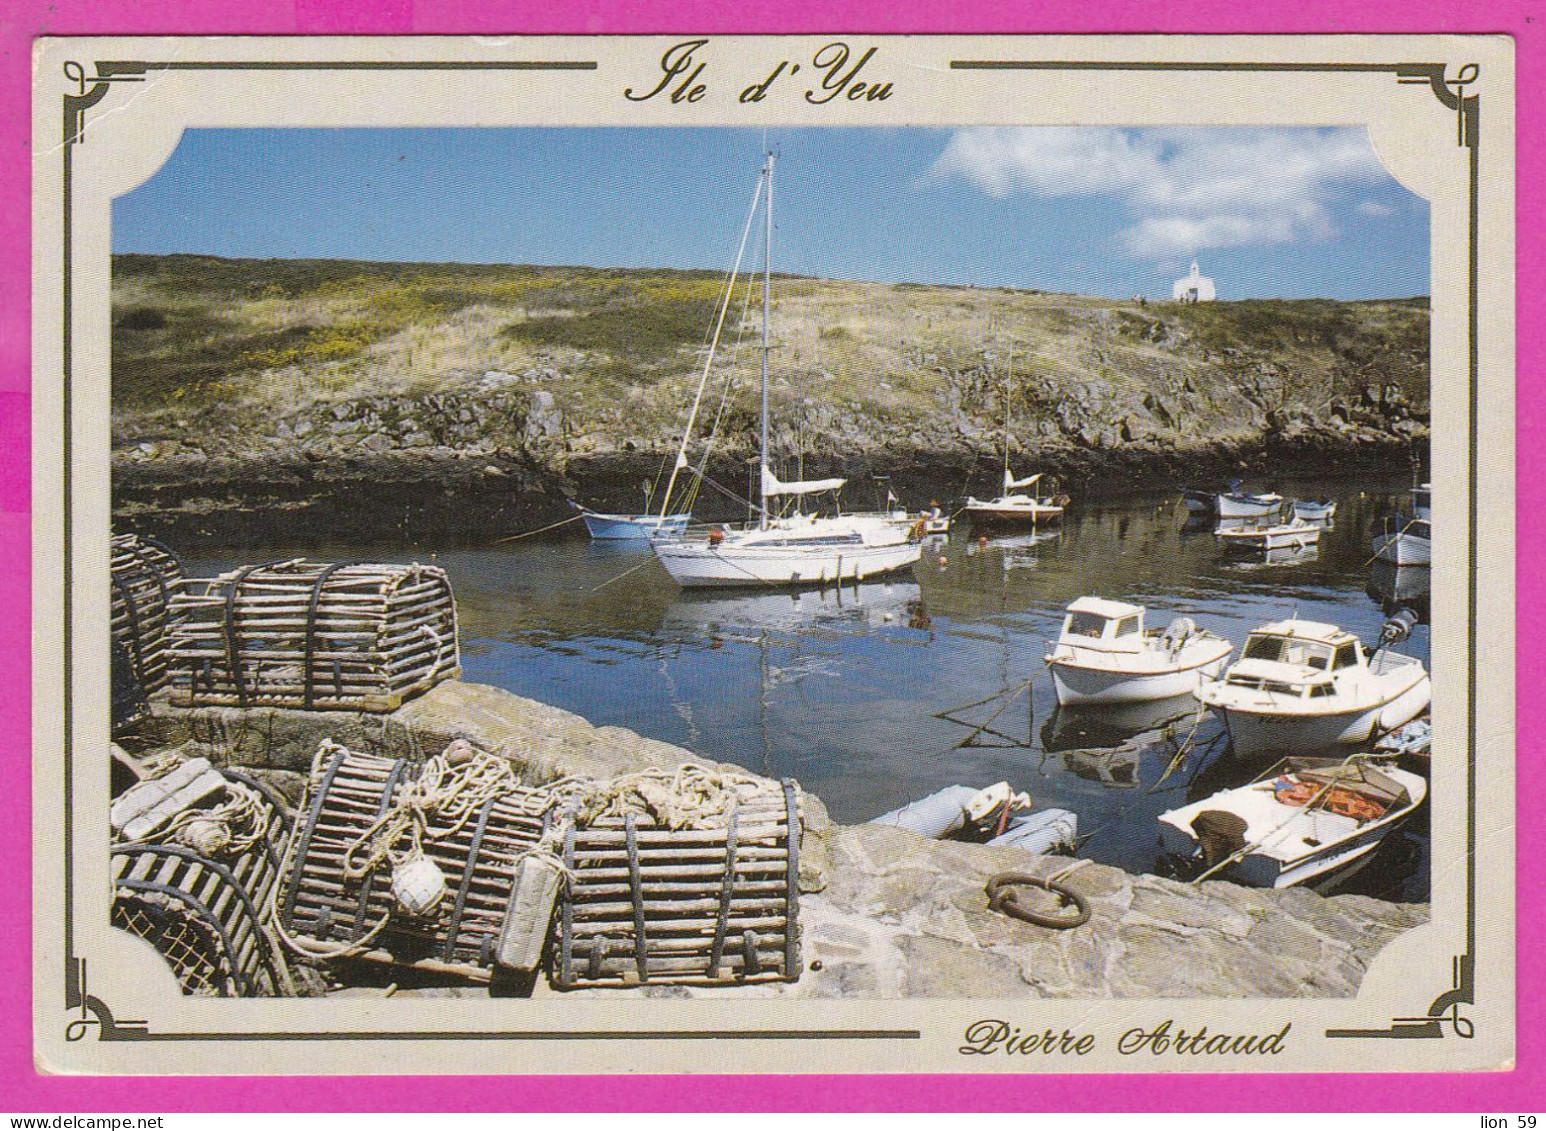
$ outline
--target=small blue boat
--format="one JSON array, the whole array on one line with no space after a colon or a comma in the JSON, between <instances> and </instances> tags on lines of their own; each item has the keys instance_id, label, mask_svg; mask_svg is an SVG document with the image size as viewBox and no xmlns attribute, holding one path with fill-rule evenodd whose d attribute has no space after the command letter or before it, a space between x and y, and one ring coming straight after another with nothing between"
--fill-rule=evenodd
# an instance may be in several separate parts
<instances>
[{"instance_id":1,"label":"small blue boat","mask_svg":"<svg viewBox=\"0 0 1546 1131\"><path fill-rule=\"evenodd\" d=\"M681 536L690 520L690 514L654 515L628 515L599 513L580 507L584 522L592 539L610 541L643 541Z\"/></svg>"}]
</instances>

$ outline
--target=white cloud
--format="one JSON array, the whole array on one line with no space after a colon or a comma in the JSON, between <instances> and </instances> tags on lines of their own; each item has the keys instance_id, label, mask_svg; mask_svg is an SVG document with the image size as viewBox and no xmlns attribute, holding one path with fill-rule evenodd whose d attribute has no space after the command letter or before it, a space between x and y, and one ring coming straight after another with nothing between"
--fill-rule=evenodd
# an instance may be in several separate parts
<instances>
[{"instance_id":1,"label":"white cloud","mask_svg":"<svg viewBox=\"0 0 1546 1131\"><path fill-rule=\"evenodd\" d=\"M922 180L926 184L961 178L1000 200L1022 192L1043 198L1108 196L1119 204L1130 222L1116 234L1120 246L1132 258L1157 260L1207 249L1325 239L1335 233L1331 207L1356 188L1388 178L1361 129L1255 129L1233 128L1139 129L1069 127L981 128L958 129Z\"/></svg>"},{"instance_id":2,"label":"white cloud","mask_svg":"<svg viewBox=\"0 0 1546 1131\"><path fill-rule=\"evenodd\" d=\"M1372 200L1363 200L1357 206L1357 210L1364 215L1380 218L1392 215L1394 210L1388 206Z\"/></svg>"}]
</instances>

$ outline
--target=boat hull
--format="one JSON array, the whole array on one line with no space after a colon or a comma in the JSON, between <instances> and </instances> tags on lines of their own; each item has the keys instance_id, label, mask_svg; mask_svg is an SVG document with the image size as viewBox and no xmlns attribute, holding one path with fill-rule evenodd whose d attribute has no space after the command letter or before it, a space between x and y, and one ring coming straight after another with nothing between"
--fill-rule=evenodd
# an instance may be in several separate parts
<instances>
[{"instance_id":1,"label":"boat hull","mask_svg":"<svg viewBox=\"0 0 1546 1131\"><path fill-rule=\"evenodd\" d=\"M1347 880L1367 863L1386 835L1403 823L1413 810L1409 808L1386 820L1372 822L1353 836L1328 846L1324 851L1286 863L1263 853L1249 853L1223 870L1218 878L1252 887L1280 889L1297 886L1327 886ZM1185 831L1163 819L1159 822L1161 852L1185 860L1199 855L1198 841Z\"/></svg>"},{"instance_id":2,"label":"boat hull","mask_svg":"<svg viewBox=\"0 0 1546 1131\"><path fill-rule=\"evenodd\" d=\"M815 549L762 544L746 547L700 543L656 543L657 556L675 581L684 588L722 588L816 585L867 578L908 568L921 558L922 546L915 541L880 545L849 544Z\"/></svg>"},{"instance_id":3,"label":"boat hull","mask_svg":"<svg viewBox=\"0 0 1546 1131\"><path fill-rule=\"evenodd\" d=\"M1203 678L1217 678L1230 653L1226 650L1215 658L1189 668L1141 674L1115 671L1070 664L1065 661L1051 661L1049 666L1059 706L1137 703L1169 699L1186 695L1196 690Z\"/></svg>"},{"instance_id":4,"label":"boat hull","mask_svg":"<svg viewBox=\"0 0 1546 1131\"><path fill-rule=\"evenodd\" d=\"M1372 540L1372 547L1375 557L1379 560L1400 566L1407 565L1431 565L1431 539L1408 533L1376 534Z\"/></svg>"},{"instance_id":5,"label":"boat hull","mask_svg":"<svg viewBox=\"0 0 1546 1131\"><path fill-rule=\"evenodd\" d=\"M1007 507L994 507L989 505L967 506L963 512L975 528L985 528L1030 527L1060 523L1064 512L1063 507L1053 506L1029 508Z\"/></svg>"},{"instance_id":6,"label":"boat hull","mask_svg":"<svg viewBox=\"0 0 1546 1131\"><path fill-rule=\"evenodd\" d=\"M682 514L661 516L641 515L615 515L584 511L582 517L591 538L598 541L647 541L656 537L666 537L678 535L684 531L690 520L690 515Z\"/></svg>"},{"instance_id":7,"label":"boat hull","mask_svg":"<svg viewBox=\"0 0 1546 1131\"><path fill-rule=\"evenodd\" d=\"M1374 734L1399 727L1422 713L1431 702L1431 680L1424 672L1419 679L1385 702L1359 709L1316 715L1276 714L1215 705L1214 709L1223 717L1235 755L1244 757L1297 754L1368 742Z\"/></svg>"},{"instance_id":8,"label":"boat hull","mask_svg":"<svg viewBox=\"0 0 1546 1131\"><path fill-rule=\"evenodd\" d=\"M1266 551L1284 549L1302 550L1318 544L1321 531L1317 525L1304 527L1257 530L1232 530L1219 532L1218 537L1225 548L1238 551Z\"/></svg>"},{"instance_id":9,"label":"boat hull","mask_svg":"<svg viewBox=\"0 0 1546 1131\"><path fill-rule=\"evenodd\" d=\"M1221 495L1216 498L1217 515L1221 518L1241 518L1264 517L1275 515L1281 510L1283 503L1281 498L1260 501L1237 496Z\"/></svg>"}]
</instances>

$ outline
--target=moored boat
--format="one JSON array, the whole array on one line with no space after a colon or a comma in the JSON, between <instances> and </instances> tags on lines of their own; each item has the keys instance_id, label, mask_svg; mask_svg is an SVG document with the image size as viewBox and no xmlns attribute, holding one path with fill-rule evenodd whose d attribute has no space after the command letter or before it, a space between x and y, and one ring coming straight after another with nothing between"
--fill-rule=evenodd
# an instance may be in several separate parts
<instances>
[{"instance_id":1,"label":"moored boat","mask_svg":"<svg viewBox=\"0 0 1546 1131\"><path fill-rule=\"evenodd\" d=\"M1371 530L1371 546L1375 559L1399 566L1422 566L1431 564L1431 524L1428 518L1395 514L1378 519Z\"/></svg>"},{"instance_id":2,"label":"moored boat","mask_svg":"<svg viewBox=\"0 0 1546 1131\"><path fill-rule=\"evenodd\" d=\"M1183 502L1189 512L1194 515L1211 516L1217 512L1217 494L1211 491L1189 488L1182 488Z\"/></svg>"},{"instance_id":3,"label":"moored boat","mask_svg":"<svg viewBox=\"0 0 1546 1131\"><path fill-rule=\"evenodd\" d=\"M1401 824L1426 798L1427 784L1418 774L1386 766L1374 766L1362 760L1289 759L1258 781L1161 814L1159 820L1162 851L1227 880L1256 887L1283 888L1304 884L1326 886L1344 879L1370 859L1385 836Z\"/></svg>"},{"instance_id":4,"label":"moored boat","mask_svg":"<svg viewBox=\"0 0 1546 1131\"><path fill-rule=\"evenodd\" d=\"M1275 493L1252 494L1233 492L1220 494L1216 498L1216 508L1218 516L1223 519L1238 518L1259 518L1277 515L1281 510L1285 501L1283 496Z\"/></svg>"},{"instance_id":5,"label":"moored boat","mask_svg":"<svg viewBox=\"0 0 1546 1131\"><path fill-rule=\"evenodd\" d=\"M1245 551L1268 551L1286 549L1303 550L1319 543L1322 526L1297 519L1289 523L1253 524L1234 526L1222 526L1215 532L1221 544L1226 550Z\"/></svg>"},{"instance_id":6,"label":"moored boat","mask_svg":"<svg viewBox=\"0 0 1546 1131\"><path fill-rule=\"evenodd\" d=\"M929 838L974 841L997 847L1016 847L1040 855L1074 848L1077 843L1077 814L1061 808L1033 810L1028 794L1015 792L1005 781L980 790L961 785L951 785L872 820L868 824L901 828Z\"/></svg>"},{"instance_id":7,"label":"moored boat","mask_svg":"<svg viewBox=\"0 0 1546 1131\"><path fill-rule=\"evenodd\" d=\"M1128 703L1167 699L1196 690L1202 679L1217 675L1232 649L1231 643L1199 628L1190 618L1178 617L1163 631L1145 631L1145 607L1093 597L1081 597L1068 606L1060 636L1045 658L1060 705Z\"/></svg>"},{"instance_id":8,"label":"moored boat","mask_svg":"<svg viewBox=\"0 0 1546 1131\"><path fill-rule=\"evenodd\" d=\"M768 375L774 155L767 153L763 164L761 188L765 190L761 354L760 502L757 525L744 528L716 527L684 537L651 542L661 563L679 585L686 587L792 586L864 579L909 567L919 559L923 550L905 513L820 516L810 514L774 515L769 501L780 498L802 499L809 495L842 489L844 478L781 482L769 465Z\"/></svg>"},{"instance_id":9,"label":"moored boat","mask_svg":"<svg viewBox=\"0 0 1546 1131\"><path fill-rule=\"evenodd\" d=\"M600 541L646 541L659 537L675 537L685 530L691 518L690 514L683 513L666 515L650 514L629 515L600 513L580 506L581 516L591 538Z\"/></svg>"},{"instance_id":10,"label":"moored boat","mask_svg":"<svg viewBox=\"0 0 1546 1131\"><path fill-rule=\"evenodd\" d=\"M1223 717L1237 756L1322 750L1341 745L1365 743L1375 734L1398 727L1421 713L1430 703L1432 682L1419 659L1391 651L1384 638L1371 659L1355 637L1334 625L1294 619L1266 624L1251 633L1240 658L1221 679L1204 680L1195 695Z\"/></svg>"},{"instance_id":11,"label":"moored boat","mask_svg":"<svg viewBox=\"0 0 1546 1131\"><path fill-rule=\"evenodd\" d=\"M1336 501L1331 499L1320 499L1316 500L1295 500L1292 505L1293 520L1308 523L1328 523L1333 520L1337 507Z\"/></svg>"},{"instance_id":12,"label":"moored boat","mask_svg":"<svg viewBox=\"0 0 1546 1131\"><path fill-rule=\"evenodd\" d=\"M1044 525L1060 521L1065 511L1066 501L1064 495L1041 497L1021 493L1019 489L1032 486L1044 476L1040 473L1017 480L1006 468L1004 479L1004 494L991 500L980 500L969 496L961 511L978 527L1001 525Z\"/></svg>"}]
</instances>

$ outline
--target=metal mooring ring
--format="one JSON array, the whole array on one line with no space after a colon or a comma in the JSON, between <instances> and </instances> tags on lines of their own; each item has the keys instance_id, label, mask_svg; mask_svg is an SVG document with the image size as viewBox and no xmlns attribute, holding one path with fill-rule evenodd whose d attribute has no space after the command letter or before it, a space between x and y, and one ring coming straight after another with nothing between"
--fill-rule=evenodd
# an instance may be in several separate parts
<instances>
[{"instance_id":1,"label":"metal mooring ring","mask_svg":"<svg viewBox=\"0 0 1546 1131\"><path fill-rule=\"evenodd\" d=\"M1052 929L1070 929L1086 923L1092 915L1087 901L1080 893L1064 884L1025 873L1002 873L991 877L986 886L990 909L1020 920ZM1049 914L1036 911L1022 903L1014 889L1027 886L1041 888L1059 897L1065 906L1073 909L1073 913Z\"/></svg>"}]
</instances>

